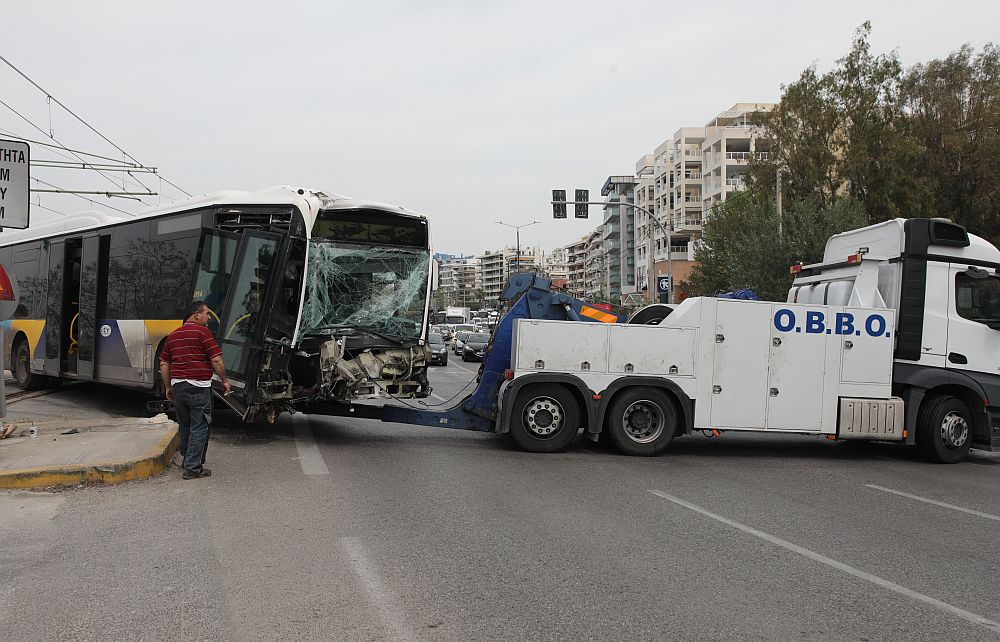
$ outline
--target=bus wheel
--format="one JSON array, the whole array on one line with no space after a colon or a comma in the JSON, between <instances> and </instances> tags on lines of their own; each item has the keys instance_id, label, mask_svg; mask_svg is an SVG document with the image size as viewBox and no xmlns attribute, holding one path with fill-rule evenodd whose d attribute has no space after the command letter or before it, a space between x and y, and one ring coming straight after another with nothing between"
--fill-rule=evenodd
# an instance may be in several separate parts
<instances>
[{"instance_id":1,"label":"bus wheel","mask_svg":"<svg viewBox=\"0 0 1000 642\"><path fill-rule=\"evenodd\" d=\"M12 358L11 369L17 386L24 390L31 390L41 388L45 386L47 377L31 373L30 368L30 352L27 340L23 336L16 340L12 350Z\"/></svg>"},{"instance_id":2,"label":"bus wheel","mask_svg":"<svg viewBox=\"0 0 1000 642\"><path fill-rule=\"evenodd\" d=\"M630 455L650 456L659 454L669 446L677 431L677 414L673 404L664 392L652 387L635 387L626 390L616 395L608 411L606 431L611 442L620 452Z\"/></svg>"},{"instance_id":3,"label":"bus wheel","mask_svg":"<svg viewBox=\"0 0 1000 642\"><path fill-rule=\"evenodd\" d=\"M509 435L519 447L530 452L546 453L555 452L565 449L577 435L580 423L580 413L578 405L572 393L563 386L548 384L539 384L528 386L519 392L512 409Z\"/></svg>"},{"instance_id":4,"label":"bus wheel","mask_svg":"<svg viewBox=\"0 0 1000 642\"><path fill-rule=\"evenodd\" d=\"M917 444L924 456L929 460L940 463L956 463L965 458L971 447L973 420L968 408L960 399L949 396L940 396L928 400L921 409L917 430Z\"/></svg>"}]
</instances>

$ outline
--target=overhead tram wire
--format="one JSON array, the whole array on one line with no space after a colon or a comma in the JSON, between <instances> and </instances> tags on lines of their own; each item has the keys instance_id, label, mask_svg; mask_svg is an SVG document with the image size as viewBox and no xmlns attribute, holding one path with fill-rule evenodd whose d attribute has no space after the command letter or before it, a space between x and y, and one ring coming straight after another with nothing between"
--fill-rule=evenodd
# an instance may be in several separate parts
<instances>
[{"instance_id":1,"label":"overhead tram wire","mask_svg":"<svg viewBox=\"0 0 1000 642\"><path fill-rule=\"evenodd\" d=\"M108 138L71 110L49 92L44 89L4 57L0 54L0 62L1 60L42 93L49 99L54 102L109 144L137 164L142 165L138 160ZM163 180L189 197L193 195L176 185L167 179Z\"/></svg>"},{"instance_id":2,"label":"overhead tram wire","mask_svg":"<svg viewBox=\"0 0 1000 642\"><path fill-rule=\"evenodd\" d=\"M58 190L62 190L65 194L77 197L87 201L93 204L113 210L131 217L135 217L136 215L127 211L115 207L86 197L80 194L76 194L71 191L38 178L31 178L33 180Z\"/></svg>"},{"instance_id":3,"label":"overhead tram wire","mask_svg":"<svg viewBox=\"0 0 1000 642\"><path fill-rule=\"evenodd\" d=\"M6 135L31 144L49 147L59 150L63 150L86 156L115 163L121 163L120 159L116 158L108 157L80 150L70 149L59 145L55 145L42 141L30 139L19 135L4 128L0 128L0 132L2 132ZM146 167L141 165L137 165L129 163L122 166L125 167L130 167L138 169ZM148 169L156 169L154 168L145 168Z\"/></svg>"},{"instance_id":4,"label":"overhead tram wire","mask_svg":"<svg viewBox=\"0 0 1000 642\"><path fill-rule=\"evenodd\" d=\"M43 134L59 144L62 149L69 151L69 149L64 145L37 125L1 99L0 104L7 108L27 123ZM112 177L100 170L95 170L113 185L118 187L119 182ZM83 158L74 152L70 152L81 162L85 162ZM147 188L147 191L152 191Z\"/></svg>"}]
</instances>

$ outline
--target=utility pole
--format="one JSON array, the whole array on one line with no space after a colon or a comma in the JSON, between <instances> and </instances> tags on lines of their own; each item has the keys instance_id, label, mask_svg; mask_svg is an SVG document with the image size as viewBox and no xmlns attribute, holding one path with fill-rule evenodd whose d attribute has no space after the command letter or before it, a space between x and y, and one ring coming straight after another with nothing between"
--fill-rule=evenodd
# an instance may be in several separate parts
<instances>
[{"instance_id":1,"label":"utility pole","mask_svg":"<svg viewBox=\"0 0 1000 642\"><path fill-rule=\"evenodd\" d=\"M782 223L782 200L781 177L781 169L779 166L776 170L776 205L778 220L778 236L780 240L783 234Z\"/></svg>"},{"instance_id":2,"label":"utility pole","mask_svg":"<svg viewBox=\"0 0 1000 642\"><path fill-rule=\"evenodd\" d=\"M520 230L522 227L526 227L540 223L536 220L531 221L533 222L517 225L510 224L499 220L494 223L513 228L516 230L516 271L520 271L521 265L521 255L519 235Z\"/></svg>"}]
</instances>

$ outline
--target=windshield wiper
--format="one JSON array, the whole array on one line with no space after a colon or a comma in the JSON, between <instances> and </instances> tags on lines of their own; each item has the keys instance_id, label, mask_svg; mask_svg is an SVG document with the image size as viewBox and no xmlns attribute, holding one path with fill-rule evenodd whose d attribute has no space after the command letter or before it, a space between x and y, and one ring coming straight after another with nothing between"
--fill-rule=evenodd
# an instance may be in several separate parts
<instances>
[{"instance_id":1,"label":"windshield wiper","mask_svg":"<svg viewBox=\"0 0 1000 642\"><path fill-rule=\"evenodd\" d=\"M368 327L350 323L341 323L339 324L328 324L309 329L305 334L321 334L325 330L354 330L370 334L393 342L399 344L403 344L404 337L391 335Z\"/></svg>"}]
</instances>

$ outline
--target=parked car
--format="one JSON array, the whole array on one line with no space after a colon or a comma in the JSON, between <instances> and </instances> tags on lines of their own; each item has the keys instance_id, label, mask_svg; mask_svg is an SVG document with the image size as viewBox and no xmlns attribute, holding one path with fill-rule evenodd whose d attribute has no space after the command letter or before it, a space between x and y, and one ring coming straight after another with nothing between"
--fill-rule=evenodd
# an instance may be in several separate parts
<instances>
[{"instance_id":1,"label":"parked car","mask_svg":"<svg viewBox=\"0 0 1000 642\"><path fill-rule=\"evenodd\" d=\"M484 356L486 347L489 342L490 337L490 333L469 333L465 339L461 354L463 361L481 361Z\"/></svg>"},{"instance_id":2,"label":"parked car","mask_svg":"<svg viewBox=\"0 0 1000 642\"><path fill-rule=\"evenodd\" d=\"M446 343L440 333L435 332L428 335L428 340L431 350L430 364L448 365L448 352Z\"/></svg>"}]
</instances>

